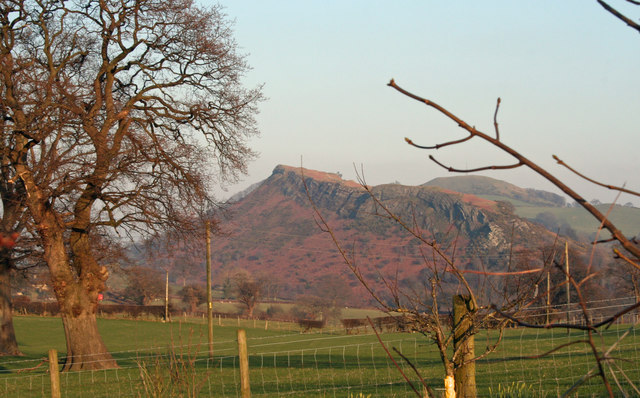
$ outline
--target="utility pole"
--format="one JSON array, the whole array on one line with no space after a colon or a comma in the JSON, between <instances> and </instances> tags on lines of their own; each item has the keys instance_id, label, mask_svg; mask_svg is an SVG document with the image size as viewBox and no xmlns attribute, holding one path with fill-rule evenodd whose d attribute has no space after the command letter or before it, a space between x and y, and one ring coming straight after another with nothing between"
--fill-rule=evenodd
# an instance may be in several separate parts
<instances>
[{"instance_id":1,"label":"utility pole","mask_svg":"<svg viewBox=\"0 0 640 398\"><path fill-rule=\"evenodd\" d=\"M169 271L167 267L166 271L166 275L165 296L165 322L169 322Z\"/></svg>"},{"instance_id":2,"label":"utility pole","mask_svg":"<svg viewBox=\"0 0 640 398\"><path fill-rule=\"evenodd\" d=\"M547 271L547 283L546 302L546 324L549 324L550 318L550 273L551 272Z\"/></svg>"},{"instance_id":3,"label":"utility pole","mask_svg":"<svg viewBox=\"0 0 640 398\"><path fill-rule=\"evenodd\" d=\"M212 304L211 281L211 245L210 226L210 222L206 220L205 224L206 236L206 256L207 290L207 306L208 328L208 332L209 358L212 359L213 357L213 321Z\"/></svg>"},{"instance_id":4,"label":"utility pole","mask_svg":"<svg viewBox=\"0 0 640 398\"><path fill-rule=\"evenodd\" d=\"M570 296L570 284L569 261L568 246L568 242L565 242L565 262L566 284L567 307L567 322L569 325L570 321L570 303L571 305ZM567 329L568 334L570 329Z\"/></svg>"}]
</instances>

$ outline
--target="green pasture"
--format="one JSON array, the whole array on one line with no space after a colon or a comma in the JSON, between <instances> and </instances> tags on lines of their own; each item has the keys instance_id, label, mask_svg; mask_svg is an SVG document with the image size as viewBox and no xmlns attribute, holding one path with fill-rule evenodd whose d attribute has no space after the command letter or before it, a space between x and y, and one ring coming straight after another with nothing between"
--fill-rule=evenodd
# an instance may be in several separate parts
<instances>
[{"instance_id":1,"label":"green pasture","mask_svg":"<svg viewBox=\"0 0 640 398\"><path fill-rule=\"evenodd\" d=\"M99 327L106 344L121 368L115 370L62 373L61 377L62 397L214 396L219 397L239 397L239 378L236 337L237 320L223 320L222 326L214 325L214 358L208 359L206 324L199 319L175 320L171 323L114 319L99 319ZM253 396L350 397L360 393L374 397L407 397L415 395L369 329L350 336L337 329L322 332L300 333L297 325L269 323L266 330L264 321L240 320L240 326L247 331L249 351L251 385ZM507 329L497 351L476 363L479 396L509 396L554 397L560 395L595 365L589 346L583 343L567 344L585 339L585 333L560 330ZM24 357L0 357L0 397L50 397L48 365L42 362L50 348L57 349L61 358L66 353L61 320L52 317L18 316L15 320L16 331ZM444 372L434 344L419 333L385 333L381 335L390 352L394 347L413 363L434 390L441 391ZM629 381L640 385L640 334L633 328L609 355L615 359L609 379L616 380L633 396ZM594 338L601 352L619 339L629 326L619 325ZM592 378L578 391L580 396L601 396L604 391L598 378ZM476 355L499 336L496 331L484 331L476 336ZM413 370L396 354L395 359L415 385L420 385ZM533 358L559 347L556 351L540 358Z\"/></svg>"}]
</instances>

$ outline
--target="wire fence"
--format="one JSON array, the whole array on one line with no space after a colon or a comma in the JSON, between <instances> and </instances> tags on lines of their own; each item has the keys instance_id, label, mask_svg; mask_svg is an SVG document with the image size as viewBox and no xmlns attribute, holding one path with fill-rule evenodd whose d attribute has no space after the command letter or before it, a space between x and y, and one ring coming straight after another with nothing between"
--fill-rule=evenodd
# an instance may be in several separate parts
<instances>
[{"instance_id":1,"label":"wire fence","mask_svg":"<svg viewBox=\"0 0 640 398\"><path fill-rule=\"evenodd\" d=\"M249 338L250 385L253 396L275 397L280 396L330 397L370 396L375 397L407 397L416 395L372 334L348 335L334 331L309 334L286 332L271 336ZM112 352L119 365L118 369L91 371L65 372L60 375L62 397L93 397L199 396L220 397L240 397L240 374L236 340L215 341L213 358L208 357L206 344L178 344ZM591 348L586 342L586 331L572 331L568 333L566 329L542 329L508 328L496 351L476 363L476 381L479 396L505 396L504 391L526 390L529 396L553 397L561 395L597 366ZM635 314L628 314L627 318L608 328L599 331L595 338L599 353L606 354L607 375L616 387L630 396L640 396L640 333ZM437 392L443 384L444 371L435 345L423 335L407 333L389 333L381 336L388 349L397 348L412 364L396 355L396 360L404 373L416 387L422 383L410 365L415 366L426 382ZM0 397L51 397L51 387L45 359L0 360ZM605 392L599 377L592 377L578 390L582 396L600 396ZM476 335L476 355L498 338L497 330L484 330ZM602 305L616 307L611 301Z\"/></svg>"}]
</instances>

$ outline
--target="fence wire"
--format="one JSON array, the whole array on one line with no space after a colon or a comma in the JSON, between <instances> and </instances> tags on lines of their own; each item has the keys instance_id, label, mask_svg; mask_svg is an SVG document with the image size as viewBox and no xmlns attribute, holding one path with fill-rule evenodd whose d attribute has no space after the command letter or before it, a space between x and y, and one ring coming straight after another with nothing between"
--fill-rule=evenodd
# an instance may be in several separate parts
<instances>
[{"instance_id":1,"label":"fence wire","mask_svg":"<svg viewBox=\"0 0 640 398\"><path fill-rule=\"evenodd\" d=\"M250 384L253 396L268 397L304 396L309 397L350 397L359 395L377 397L406 397L416 395L387 356L383 348L371 334L347 335L335 331L331 333L300 334L290 333L249 339ZM207 347L201 344L178 344L112 352L119 365L118 369L61 373L60 378L62 397L136 397L159 396L240 397L240 375L236 341L216 341L214 358L209 358ZM476 363L476 381L479 396L512 396L518 392L527 391L526 396L554 397L562 394L585 377L596 365L590 346L583 342L587 337L586 332L561 329L536 329L512 328L506 330L503 340L495 352ZM608 377L617 391L624 391L627 396L640 396L640 338L635 317L632 313L628 318L596 334L595 339L599 352L606 356L604 364ZM0 397L51 397L47 362L43 358L0 360ZM399 350L418 370L433 390L442 391L444 371L435 344L422 335L406 333L389 333L383 335L385 346ZM579 389L580 396L600 396L605 392L600 378L592 376ZM495 341L498 331L483 330L475 336L476 353ZM420 391L421 383L409 364L396 356L397 363ZM611 303L602 303L609 308Z\"/></svg>"}]
</instances>

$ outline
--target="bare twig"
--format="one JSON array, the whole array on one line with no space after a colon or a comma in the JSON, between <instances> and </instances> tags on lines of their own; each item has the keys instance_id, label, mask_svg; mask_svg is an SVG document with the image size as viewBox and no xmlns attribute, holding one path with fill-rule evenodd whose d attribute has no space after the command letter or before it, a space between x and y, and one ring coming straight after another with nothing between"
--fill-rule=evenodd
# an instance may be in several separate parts
<instances>
[{"instance_id":1,"label":"bare twig","mask_svg":"<svg viewBox=\"0 0 640 398\"><path fill-rule=\"evenodd\" d=\"M609 12L632 28L640 32L640 25L624 15L615 9L605 2L601 0L597 0L598 3ZM630 0L626 0L629 2L636 5L639 5L639 2Z\"/></svg>"},{"instance_id":2,"label":"bare twig","mask_svg":"<svg viewBox=\"0 0 640 398\"><path fill-rule=\"evenodd\" d=\"M608 184L605 184L598 181L590 178L579 172L570 166L556 155L552 155L553 159L560 165L566 168L578 176L596 185L612 190L620 191L621 192L636 196L640 196L640 192L634 191L624 188L624 186L620 187Z\"/></svg>"},{"instance_id":3,"label":"bare twig","mask_svg":"<svg viewBox=\"0 0 640 398\"><path fill-rule=\"evenodd\" d=\"M509 165L495 165L480 167L472 169L459 169L449 166L447 166L442 163L438 161L431 155L429 155L429 159L443 168L450 172L465 173L477 172L487 170L501 170L514 169L523 166L523 163L517 163Z\"/></svg>"},{"instance_id":4,"label":"bare twig","mask_svg":"<svg viewBox=\"0 0 640 398\"><path fill-rule=\"evenodd\" d=\"M628 263L639 270L640 270L640 264L637 263L632 260L623 254L617 249L614 249L614 254L621 258Z\"/></svg>"},{"instance_id":5,"label":"bare twig","mask_svg":"<svg viewBox=\"0 0 640 398\"><path fill-rule=\"evenodd\" d=\"M595 376L596 370L598 366L596 365L590 370L565 392L561 397L567 397L571 395L573 391L589 379ZM609 358L609 354L615 349L620 342L626 338L629 334L639 323L635 323L628 328L618 339L615 343L611 345L603 355L604 358Z\"/></svg>"},{"instance_id":6,"label":"bare twig","mask_svg":"<svg viewBox=\"0 0 640 398\"><path fill-rule=\"evenodd\" d=\"M38 368L49 361L49 359L47 358L42 358L40 363L37 365L33 367L29 368L20 369L15 373L20 373L32 371Z\"/></svg>"},{"instance_id":7,"label":"bare twig","mask_svg":"<svg viewBox=\"0 0 640 398\"><path fill-rule=\"evenodd\" d=\"M409 385L418 397L422 398L422 396L411 382L402 369L395 360L391 354L382 340L374 325L369 316L367 316L367 320L368 320L379 342L395 366Z\"/></svg>"},{"instance_id":8,"label":"bare twig","mask_svg":"<svg viewBox=\"0 0 640 398\"><path fill-rule=\"evenodd\" d=\"M500 140L499 128L497 120L497 116L498 114L499 108L501 101L500 97L498 97L495 111L494 116L494 124L496 136L496 140Z\"/></svg>"},{"instance_id":9,"label":"bare twig","mask_svg":"<svg viewBox=\"0 0 640 398\"><path fill-rule=\"evenodd\" d=\"M623 315L637 308L640 308L640 301L634 304L623 309L623 310L600 322L589 326L569 324L567 323L553 323L541 325L538 325L525 322L498 309L496 305L491 305L490 308L500 315L523 327L539 329L564 328L582 330L595 330L603 326L612 324Z\"/></svg>"},{"instance_id":10,"label":"bare twig","mask_svg":"<svg viewBox=\"0 0 640 398\"><path fill-rule=\"evenodd\" d=\"M399 351L396 347L392 347L395 352L412 368L420 380L424 387L428 393L429 397L434 397L436 396L433 391L424 379L417 369L410 360Z\"/></svg>"},{"instance_id":11,"label":"bare twig","mask_svg":"<svg viewBox=\"0 0 640 398\"><path fill-rule=\"evenodd\" d=\"M411 139L405 137L405 141L409 144L420 149L437 149L451 145L459 144L467 141L472 138L473 138L473 135L470 135L465 138L440 144L438 144L434 146L423 146L416 144L410 140Z\"/></svg>"},{"instance_id":12,"label":"bare twig","mask_svg":"<svg viewBox=\"0 0 640 398\"><path fill-rule=\"evenodd\" d=\"M615 366L618 370L624 377L628 384L630 385L637 395L635 396L640 396L640 391L633 381L631 380L624 370L619 367L614 361L611 365L611 366Z\"/></svg>"},{"instance_id":13,"label":"bare twig","mask_svg":"<svg viewBox=\"0 0 640 398\"><path fill-rule=\"evenodd\" d=\"M596 329L589 328L587 331L589 345L592 351L592 353L596 361L596 365L598 369L598 373L602 380L604 385L608 392L610 397L613 398L614 394L604 369L603 364L603 356L601 356L593 338L593 333L598 331ZM567 275L570 282L574 287L578 296L580 307L581 307L586 326L592 327L592 321L579 285L571 275Z\"/></svg>"}]
</instances>

